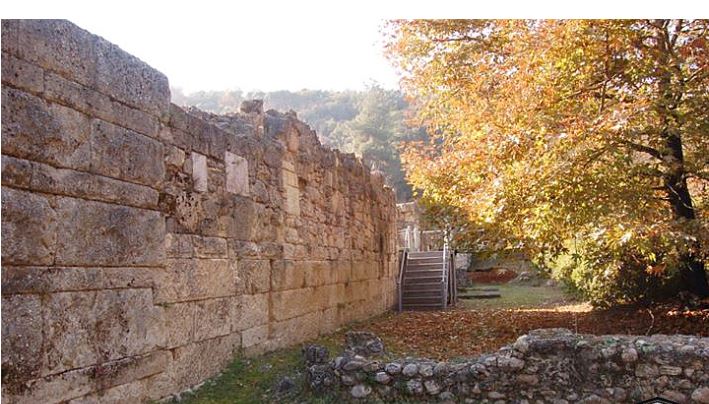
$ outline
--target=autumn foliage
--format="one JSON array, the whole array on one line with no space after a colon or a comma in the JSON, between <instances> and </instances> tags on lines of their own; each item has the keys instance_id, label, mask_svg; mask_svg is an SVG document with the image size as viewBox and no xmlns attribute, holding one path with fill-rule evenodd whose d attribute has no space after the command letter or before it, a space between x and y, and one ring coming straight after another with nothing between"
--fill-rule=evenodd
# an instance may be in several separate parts
<instances>
[{"instance_id":1,"label":"autumn foliage","mask_svg":"<svg viewBox=\"0 0 709 404\"><path fill-rule=\"evenodd\" d=\"M709 237L706 206L709 199L709 20L399 20L389 22L386 30L388 54L404 75L403 87L420 109L419 119L433 135L429 142L410 143L404 157L409 181L420 190L426 203L467 222L457 236L460 242L524 250L597 304L656 297L656 291L674 292L678 284L698 295L709 296L705 267Z\"/></svg>"}]
</instances>

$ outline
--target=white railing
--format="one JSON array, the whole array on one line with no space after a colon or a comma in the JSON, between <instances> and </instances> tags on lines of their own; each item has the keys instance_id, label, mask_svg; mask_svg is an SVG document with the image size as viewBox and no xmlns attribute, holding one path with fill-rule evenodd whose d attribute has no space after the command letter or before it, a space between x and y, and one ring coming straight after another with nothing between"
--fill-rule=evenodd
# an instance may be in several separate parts
<instances>
[{"instance_id":1,"label":"white railing","mask_svg":"<svg viewBox=\"0 0 709 404\"><path fill-rule=\"evenodd\" d=\"M401 252L401 256L400 267L399 275L397 280L398 298L398 310L400 313L403 309L403 282L404 272L406 267L406 263L408 256L408 248L404 247Z\"/></svg>"}]
</instances>

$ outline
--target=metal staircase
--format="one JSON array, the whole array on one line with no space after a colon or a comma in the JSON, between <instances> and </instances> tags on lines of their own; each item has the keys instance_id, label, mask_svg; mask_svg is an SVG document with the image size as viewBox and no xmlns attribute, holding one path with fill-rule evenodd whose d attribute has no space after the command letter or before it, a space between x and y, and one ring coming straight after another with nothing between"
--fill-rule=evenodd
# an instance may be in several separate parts
<instances>
[{"instance_id":1,"label":"metal staircase","mask_svg":"<svg viewBox=\"0 0 709 404\"><path fill-rule=\"evenodd\" d=\"M406 310L425 310L444 309L455 303L457 296L457 290L455 282L454 263L453 253L445 246L443 251L409 252L405 249L401 252L400 271L398 285L399 294L398 307L399 311Z\"/></svg>"}]
</instances>

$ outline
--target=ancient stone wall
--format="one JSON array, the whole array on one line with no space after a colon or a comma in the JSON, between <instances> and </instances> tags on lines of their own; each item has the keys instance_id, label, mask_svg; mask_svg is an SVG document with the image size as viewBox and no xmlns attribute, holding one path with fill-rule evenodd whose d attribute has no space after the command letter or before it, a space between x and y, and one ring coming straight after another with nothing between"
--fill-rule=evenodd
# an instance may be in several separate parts
<instances>
[{"instance_id":1,"label":"ancient stone wall","mask_svg":"<svg viewBox=\"0 0 709 404\"><path fill-rule=\"evenodd\" d=\"M355 398L369 402L410 400L477 403L578 403L593 404L636 403L659 396L677 403L709 403L709 338L679 335L627 336L596 336L575 334L565 329L534 330L496 353L450 362L438 362L426 359L386 357L381 341L374 336L363 343L353 344L348 334L348 350L328 362L326 354L311 355L307 371L309 387L317 393L340 394L345 400ZM323 351L310 346L305 353Z\"/></svg>"},{"instance_id":2,"label":"ancient stone wall","mask_svg":"<svg viewBox=\"0 0 709 404\"><path fill-rule=\"evenodd\" d=\"M253 354L307 340L347 322L380 313L393 305L396 269L396 217L394 193L356 159L322 147L313 131L291 114L263 112L258 101L244 104L241 113L223 118L171 105L168 78L116 46L65 21L2 21L2 402L135 402L156 399L182 391L219 372L237 353Z\"/></svg>"}]
</instances>

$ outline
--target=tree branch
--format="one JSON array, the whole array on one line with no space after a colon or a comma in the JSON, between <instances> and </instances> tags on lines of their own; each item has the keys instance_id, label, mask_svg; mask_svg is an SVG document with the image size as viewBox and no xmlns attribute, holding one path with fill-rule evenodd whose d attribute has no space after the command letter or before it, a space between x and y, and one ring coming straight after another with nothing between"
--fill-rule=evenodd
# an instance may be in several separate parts
<instances>
[{"instance_id":1,"label":"tree branch","mask_svg":"<svg viewBox=\"0 0 709 404\"><path fill-rule=\"evenodd\" d=\"M648 146L632 142L627 140L621 139L616 139L616 141L622 145L626 146L633 150L645 153L663 162L663 156L658 150Z\"/></svg>"}]
</instances>

